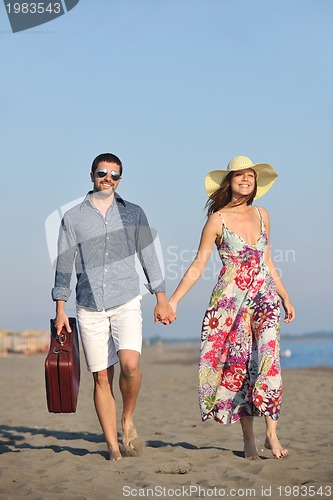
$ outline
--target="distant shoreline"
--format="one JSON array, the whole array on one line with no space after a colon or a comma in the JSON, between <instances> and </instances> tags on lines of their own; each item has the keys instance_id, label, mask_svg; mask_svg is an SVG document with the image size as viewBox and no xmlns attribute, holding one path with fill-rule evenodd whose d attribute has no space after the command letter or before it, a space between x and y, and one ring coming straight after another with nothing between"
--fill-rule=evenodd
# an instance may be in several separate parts
<instances>
[{"instance_id":1,"label":"distant shoreline","mask_svg":"<svg viewBox=\"0 0 333 500\"><path fill-rule=\"evenodd\" d=\"M307 341L333 340L333 332L320 332L316 333L296 334L281 334L281 341ZM155 343L159 342L168 343L200 343L200 338L196 337L195 338L167 337L154 336L154 337L143 338L145 343Z\"/></svg>"}]
</instances>

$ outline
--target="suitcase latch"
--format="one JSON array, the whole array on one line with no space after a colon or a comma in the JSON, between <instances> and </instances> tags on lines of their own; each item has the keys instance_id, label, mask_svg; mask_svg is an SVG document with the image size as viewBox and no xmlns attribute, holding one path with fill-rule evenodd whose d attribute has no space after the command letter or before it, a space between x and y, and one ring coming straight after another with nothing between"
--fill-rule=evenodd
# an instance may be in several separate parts
<instances>
[{"instance_id":1,"label":"suitcase latch","mask_svg":"<svg viewBox=\"0 0 333 500\"><path fill-rule=\"evenodd\" d=\"M58 337L58 339L61 345L65 345L64 344L66 340L66 335L64 334L60 334Z\"/></svg>"}]
</instances>

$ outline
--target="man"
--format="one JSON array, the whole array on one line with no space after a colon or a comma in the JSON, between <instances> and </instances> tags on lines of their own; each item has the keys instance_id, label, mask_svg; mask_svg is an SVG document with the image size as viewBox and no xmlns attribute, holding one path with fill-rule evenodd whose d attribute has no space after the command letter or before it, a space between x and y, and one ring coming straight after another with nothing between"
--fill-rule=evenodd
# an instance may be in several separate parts
<instances>
[{"instance_id":1,"label":"man","mask_svg":"<svg viewBox=\"0 0 333 500\"><path fill-rule=\"evenodd\" d=\"M171 322L174 316L165 294L165 284L155 251L152 232L142 208L122 199L116 192L122 176L122 163L118 157L110 153L104 153L96 157L92 164L90 176L94 189L88 193L83 202L66 212L61 223L59 235L57 264L52 299L57 302L55 324L58 334L64 326L70 332L69 320L65 312L65 304L71 294L70 285L74 261L77 279L76 292L77 316L80 334L88 369L94 376L94 404L108 447L110 460L122 459L117 436L116 406L113 391L114 365L120 361L120 373L119 384L123 400L122 423L122 440L125 451L131 455L139 454L142 447L133 420L134 411L141 382L141 373L139 362L142 344L142 322L139 278L135 268L135 253L139 258L148 282L147 289L156 295L157 302L154 312L155 322L159 319L167 323Z\"/></svg>"}]
</instances>

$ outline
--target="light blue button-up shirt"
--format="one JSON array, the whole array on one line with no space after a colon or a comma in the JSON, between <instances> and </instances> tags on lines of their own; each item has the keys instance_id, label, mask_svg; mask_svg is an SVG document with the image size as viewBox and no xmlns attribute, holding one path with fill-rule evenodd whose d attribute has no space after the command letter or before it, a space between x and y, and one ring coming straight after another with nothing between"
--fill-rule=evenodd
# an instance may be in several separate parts
<instances>
[{"instance_id":1,"label":"light blue button-up shirt","mask_svg":"<svg viewBox=\"0 0 333 500\"><path fill-rule=\"evenodd\" d=\"M140 206L124 200L116 193L113 203L109 208L104 218L97 208L92 204L89 192L82 203L77 205L65 213L61 223L58 242L58 253L54 287L52 291L52 300L62 300L67 301L71 293L70 285L74 262L77 277L76 294L76 300L78 305L94 310L100 311L121 305L129 301L140 293L139 276L135 268L135 256L137 255L142 266L147 282L146 286L151 293L165 292L165 284L162 271L158 259L154 243L156 232L149 226L146 215Z\"/></svg>"}]
</instances>

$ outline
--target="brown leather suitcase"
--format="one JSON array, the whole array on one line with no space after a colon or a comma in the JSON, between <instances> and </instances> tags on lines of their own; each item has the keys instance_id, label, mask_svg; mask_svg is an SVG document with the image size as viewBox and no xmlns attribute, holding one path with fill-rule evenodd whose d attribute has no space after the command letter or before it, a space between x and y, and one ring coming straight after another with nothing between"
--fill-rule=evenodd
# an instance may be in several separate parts
<instances>
[{"instance_id":1,"label":"brown leather suitcase","mask_svg":"<svg viewBox=\"0 0 333 500\"><path fill-rule=\"evenodd\" d=\"M78 335L75 318L69 318L72 333L68 333L64 327L58 337L53 318L50 322L51 332L50 348L45 361L45 375L46 391L48 411L55 413L67 413L76 412L77 403L80 379L80 356Z\"/></svg>"}]
</instances>

